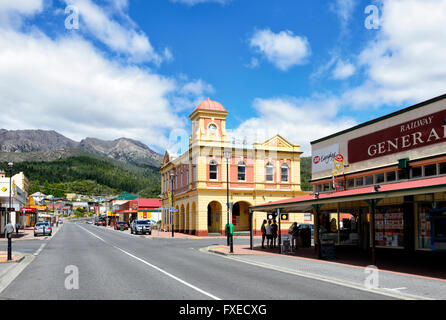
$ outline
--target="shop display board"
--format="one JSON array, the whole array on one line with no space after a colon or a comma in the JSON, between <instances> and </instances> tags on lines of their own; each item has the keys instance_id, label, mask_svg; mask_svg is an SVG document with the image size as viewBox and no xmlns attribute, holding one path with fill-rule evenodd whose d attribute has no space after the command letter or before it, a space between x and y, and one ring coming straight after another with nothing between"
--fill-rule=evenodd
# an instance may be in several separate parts
<instances>
[{"instance_id":1,"label":"shop display board","mask_svg":"<svg viewBox=\"0 0 446 320\"><path fill-rule=\"evenodd\" d=\"M375 224L375 241L376 246L391 247L404 247L404 221L403 217L404 213L402 208L398 207L392 207L376 207Z\"/></svg>"}]
</instances>

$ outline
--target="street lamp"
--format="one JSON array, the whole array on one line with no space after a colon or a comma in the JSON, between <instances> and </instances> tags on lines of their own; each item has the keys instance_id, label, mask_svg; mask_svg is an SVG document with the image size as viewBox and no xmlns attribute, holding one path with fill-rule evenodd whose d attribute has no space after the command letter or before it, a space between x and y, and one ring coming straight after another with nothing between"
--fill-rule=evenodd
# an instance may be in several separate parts
<instances>
[{"instance_id":1,"label":"street lamp","mask_svg":"<svg viewBox=\"0 0 446 320\"><path fill-rule=\"evenodd\" d=\"M7 213L7 223L9 224L11 223L10 218L10 211L12 207L12 180L13 166L13 162L9 162L8 165L10 178L9 195L9 207ZM8 239L8 244L7 259L8 261L12 260L12 234L9 234Z\"/></svg>"},{"instance_id":2,"label":"street lamp","mask_svg":"<svg viewBox=\"0 0 446 320\"><path fill-rule=\"evenodd\" d=\"M12 180L13 166L13 162L9 162L8 164L10 180L9 191L9 207L7 213L7 223L10 223L10 211L12 207Z\"/></svg>"},{"instance_id":3,"label":"street lamp","mask_svg":"<svg viewBox=\"0 0 446 320\"><path fill-rule=\"evenodd\" d=\"M172 237L174 237L174 229L173 212L174 196L174 192L173 188L174 184L173 185L175 175L172 171L170 174L171 186L171 206L169 210L171 214L170 215L171 223L171 227Z\"/></svg>"},{"instance_id":4,"label":"street lamp","mask_svg":"<svg viewBox=\"0 0 446 320\"><path fill-rule=\"evenodd\" d=\"M229 163L232 158L232 149L228 148L224 150L224 157L227 161L226 160L227 168L227 242L230 247L230 253L233 253L233 239L230 226L230 210L231 208L229 200Z\"/></svg>"}]
</instances>

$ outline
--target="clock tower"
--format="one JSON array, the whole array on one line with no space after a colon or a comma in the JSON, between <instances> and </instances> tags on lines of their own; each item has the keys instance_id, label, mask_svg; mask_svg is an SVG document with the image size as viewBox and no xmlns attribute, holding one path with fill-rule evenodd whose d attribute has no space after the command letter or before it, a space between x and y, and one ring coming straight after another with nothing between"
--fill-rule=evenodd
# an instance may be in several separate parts
<instances>
[{"instance_id":1,"label":"clock tower","mask_svg":"<svg viewBox=\"0 0 446 320\"><path fill-rule=\"evenodd\" d=\"M193 112L189 117L192 122L192 130L191 143L196 143L200 144L202 142L209 143L223 143L227 142L226 123L226 118L229 112L219 102L213 101L209 98L203 101Z\"/></svg>"}]
</instances>

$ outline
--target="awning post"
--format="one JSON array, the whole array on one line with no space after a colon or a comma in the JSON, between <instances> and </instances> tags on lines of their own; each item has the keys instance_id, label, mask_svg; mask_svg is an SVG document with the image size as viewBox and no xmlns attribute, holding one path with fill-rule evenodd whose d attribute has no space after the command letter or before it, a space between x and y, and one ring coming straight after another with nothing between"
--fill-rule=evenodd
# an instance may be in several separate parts
<instances>
[{"instance_id":1,"label":"awning post","mask_svg":"<svg viewBox=\"0 0 446 320\"><path fill-rule=\"evenodd\" d=\"M277 210L278 221L279 219L278 234L279 239L278 242L279 250L279 254L283 253L282 252L281 243L282 245L281 240L281 210L279 207Z\"/></svg>"},{"instance_id":2,"label":"awning post","mask_svg":"<svg viewBox=\"0 0 446 320\"><path fill-rule=\"evenodd\" d=\"M375 245L375 237L376 233L375 228L375 220L376 206L375 199L372 199L371 202L371 232L372 252L372 265L376 265L376 254L375 250L376 246Z\"/></svg>"},{"instance_id":3,"label":"awning post","mask_svg":"<svg viewBox=\"0 0 446 320\"><path fill-rule=\"evenodd\" d=\"M253 250L253 212L250 208L249 210L250 232L250 249Z\"/></svg>"}]
</instances>

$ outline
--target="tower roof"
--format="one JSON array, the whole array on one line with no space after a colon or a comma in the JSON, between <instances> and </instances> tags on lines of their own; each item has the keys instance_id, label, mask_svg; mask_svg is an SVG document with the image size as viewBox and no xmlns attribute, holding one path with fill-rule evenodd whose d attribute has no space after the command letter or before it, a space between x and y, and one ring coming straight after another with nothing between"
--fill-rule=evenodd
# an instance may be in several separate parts
<instances>
[{"instance_id":1,"label":"tower roof","mask_svg":"<svg viewBox=\"0 0 446 320\"><path fill-rule=\"evenodd\" d=\"M223 106L223 105L218 102L214 101L213 101L209 98L199 104L194 111L194 112L198 110L203 110L218 111L227 112L227 111Z\"/></svg>"}]
</instances>

